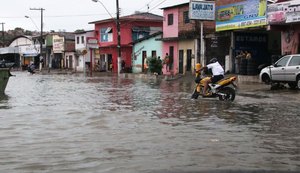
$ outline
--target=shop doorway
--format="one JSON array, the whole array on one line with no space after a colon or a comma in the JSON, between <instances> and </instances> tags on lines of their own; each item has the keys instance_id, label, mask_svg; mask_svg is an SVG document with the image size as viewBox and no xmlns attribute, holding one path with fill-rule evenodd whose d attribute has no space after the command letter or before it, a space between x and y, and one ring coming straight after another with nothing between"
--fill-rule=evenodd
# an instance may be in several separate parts
<instances>
[{"instance_id":1,"label":"shop doorway","mask_svg":"<svg viewBox=\"0 0 300 173\"><path fill-rule=\"evenodd\" d=\"M184 60L183 61L184 57L184 50L179 50L179 73L182 74L183 74L183 72L184 62L183 64Z\"/></svg>"},{"instance_id":2,"label":"shop doorway","mask_svg":"<svg viewBox=\"0 0 300 173\"><path fill-rule=\"evenodd\" d=\"M187 59L186 66L186 71L190 72L191 71L192 61L192 51L193 50L189 49L187 51L187 57L186 61Z\"/></svg>"},{"instance_id":3,"label":"shop doorway","mask_svg":"<svg viewBox=\"0 0 300 173\"><path fill-rule=\"evenodd\" d=\"M111 71L112 72L114 67L113 66L112 58L112 54L108 54L107 57L108 65L109 71Z\"/></svg>"}]
</instances>

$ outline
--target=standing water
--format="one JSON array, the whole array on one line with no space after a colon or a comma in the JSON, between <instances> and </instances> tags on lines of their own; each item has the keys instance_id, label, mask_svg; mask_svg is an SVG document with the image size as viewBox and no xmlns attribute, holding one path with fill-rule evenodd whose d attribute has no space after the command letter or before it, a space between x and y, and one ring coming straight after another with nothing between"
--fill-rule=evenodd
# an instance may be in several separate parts
<instances>
[{"instance_id":1,"label":"standing water","mask_svg":"<svg viewBox=\"0 0 300 173\"><path fill-rule=\"evenodd\" d=\"M240 89L234 102L230 103L221 102L216 99L206 99L190 100L194 84L193 80L184 78L173 81L119 78L114 76L85 77L72 75L31 75L21 72L15 72L16 77L11 77L6 90L6 95L0 98L0 172L18 173L31 172L95 173L180 172L238 170L265 170L300 171L300 127L299 93L295 91L288 91L272 92L264 88Z\"/></svg>"}]
</instances>

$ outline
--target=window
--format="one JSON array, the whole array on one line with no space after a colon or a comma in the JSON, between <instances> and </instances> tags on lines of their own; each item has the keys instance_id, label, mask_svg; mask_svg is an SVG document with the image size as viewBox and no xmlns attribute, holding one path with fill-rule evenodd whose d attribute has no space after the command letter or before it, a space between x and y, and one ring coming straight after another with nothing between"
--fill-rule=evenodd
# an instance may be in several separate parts
<instances>
[{"instance_id":1,"label":"window","mask_svg":"<svg viewBox=\"0 0 300 173\"><path fill-rule=\"evenodd\" d=\"M168 25L173 25L173 14L168 14Z\"/></svg>"},{"instance_id":2,"label":"window","mask_svg":"<svg viewBox=\"0 0 300 173\"><path fill-rule=\"evenodd\" d=\"M113 41L112 31L113 33L113 31L111 27L104 27L106 28L101 28L100 31L100 41L103 42L109 42Z\"/></svg>"},{"instance_id":3,"label":"window","mask_svg":"<svg viewBox=\"0 0 300 173\"><path fill-rule=\"evenodd\" d=\"M133 27L132 30L132 40L134 41L145 37L149 35L150 35L150 27L141 27L135 26L137 27Z\"/></svg>"},{"instance_id":4,"label":"window","mask_svg":"<svg viewBox=\"0 0 300 173\"><path fill-rule=\"evenodd\" d=\"M276 64L277 67L281 67L286 66L288 59L289 61L290 56L286 56L282 58L276 63Z\"/></svg>"},{"instance_id":5,"label":"window","mask_svg":"<svg viewBox=\"0 0 300 173\"><path fill-rule=\"evenodd\" d=\"M289 64L289 66L299 66L300 64L300 56L293 56Z\"/></svg>"},{"instance_id":6,"label":"window","mask_svg":"<svg viewBox=\"0 0 300 173\"><path fill-rule=\"evenodd\" d=\"M84 44L84 36L81 36L81 43Z\"/></svg>"},{"instance_id":7,"label":"window","mask_svg":"<svg viewBox=\"0 0 300 173\"><path fill-rule=\"evenodd\" d=\"M189 13L190 12L187 11L183 12L183 19L185 24L190 23L189 17Z\"/></svg>"},{"instance_id":8,"label":"window","mask_svg":"<svg viewBox=\"0 0 300 173\"><path fill-rule=\"evenodd\" d=\"M76 39L76 43L79 44L79 36L77 36Z\"/></svg>"}]
</instances>

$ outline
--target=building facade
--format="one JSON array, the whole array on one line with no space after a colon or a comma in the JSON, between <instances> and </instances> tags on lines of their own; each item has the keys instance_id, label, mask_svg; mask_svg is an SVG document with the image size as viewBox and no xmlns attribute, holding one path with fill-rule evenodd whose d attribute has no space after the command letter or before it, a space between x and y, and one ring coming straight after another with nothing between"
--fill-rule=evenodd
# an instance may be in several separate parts
<instances>
[{"instance_id":1,"label":"building facade","mask_svg":"<svg viewBox=\"0 0 300 173\"><path fill-rule=\"evenodd\" d=\"M142 73L142 72L146 73L147 67L147 58L151 57L162 58L162 41L160 40L162 36L162 32L158 32L137 40L133 43L132 63L132 72L135 73Z\"/></svg>"},{"instance_id":2,"label":"building facade","mask_svg":"<svg viewBox=\"0 0 300 173\"><path fill-rule=\"evenodd\" d=\"M190 73L194 73L194 68L196 63L204 63L206 58L205 56L201 58L200 49L201 51L201 38L200 34L201 28L201 21L203 25L203 35L206 35L210 33L214 32L214 22L210 21L206 21L192 20L189 19L189 3L183 3L185 4L180 4L163 8L163 15L165 19L163 25L163 50L164 58L168 55L170 59L169 64L164 64L164 74L174 73L175 74L179 73L181 74ZM204 48L205 44L202 45ZM204 41L202 39L202 44Z\"/></svg>"},{"instance_id":3,"label":"building facade","mask_svg":"<svg viewBox=\"0 0 300 173\"><path fill-rule=\"evenodd\" d=\"M257 75L259 72L259 67L264 65L270 63L271 57L280 54L280 44L281 46L280 32L274 30L268 32L267 27L268 24L266 15L267 11L267 6L269 2L266 0L248 0L244 1L234 0L216 0L216 34L230 35L229 44L225 45L225 49L229 51L224 55L227 59L229 66L228 71L244 75ZM242 51L251 55L251 58L247 60L238 58Z\"/></svg>"},{"instance_id":4,"label":"building facade","mask_svg":"<svg viewBox=\"0 0 300 173\"><path fill-rule=\"evenodd\" d=\"M69 69L71 70L75 68L75 36L73 33L61 32L56 33L52 32L54 33L49 33L46 37L46 56L45 65L50 68L57 69Z\"/></svg>"},{"instance_id":5,"label":"building facade","mask_svg":"<svg viewBox=\"0 0 300 173\"><path fill-rule=\"evenodd\" d=\"M132 64L132 43L136 40L147 36L158 31L162 31L162 25L163 17L149 13L137 13L132 15L120 17L119 21L120 23L120 28L121 44L120 42L121 50L121 58L125 63L126 68L131 68ZM106 59L109 65L108 68L114 72L118 72L118 55L118 36L116 23L116 19L107 19L105 20L90 22L90 24L95 24L95 36L98 40L99 44L100 59Z\"/></svg>"},{"instance_id":6,"label":"building facade","mask_svg":"<svg viewBox=\"0 0 300 173\"><path fill-rule=\"evenodd\" d=\"M79 71L83 72L83 70L90 69L92 69L91 64L92 66L91 62L96 62L94 63L100 64L100 56L98 48L98 39L94 36L96 32L92 31L85 31L81 32L75 33L75 47L76 51L75 64L75 71ZM101 66L104 66L103 71L104 69L106 70L105 66L108 66L104 63L108 62L104 60L102 61L101 62Z\"/></svg>"}]
</instances>

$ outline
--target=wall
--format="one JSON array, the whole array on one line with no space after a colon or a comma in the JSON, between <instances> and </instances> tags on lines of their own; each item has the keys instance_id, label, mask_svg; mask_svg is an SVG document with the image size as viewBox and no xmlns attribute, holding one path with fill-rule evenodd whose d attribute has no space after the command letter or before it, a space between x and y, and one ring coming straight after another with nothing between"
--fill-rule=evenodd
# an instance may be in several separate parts
<instances>
[{"instance_id":1,"label":"wall","mask_svg":"<svg viewBox=\"0 0 300 173\"><path fill-rule=\"evenodd\" d=\"M165 9L163 13L164 18L163 27L163 36L164 38L173 37L178 37L178 9L176 8L172 9ZM168 14L173 14L173 25L168 25Z\"/></svg>"},{"instance_id":2,"label":"wall","mask_svg":"<svg viewBox=\"0 0 300 173\"><path fill-rule=\"evenodd\" d=\"M179 41L178 46L178 51L180 50L184 50L183 66L184 67L183 70L184 74L186 72L187 60L187 50L190 49L192 50L192 55L194 55L194 57L195 57L195 42L196 44L195 40L186 40L182 41ZM192 58L192 70L191 68L192 72L193 67L195 67L195 61L194 63L195 59L196 58L194 58ZM179 54L178 57L179 59Z\"/></svg>"},{"instance_id":3,"label":"wall","mask_svg":"<svg viewBox=\"0 0 300 173\"><path fill-rule=\"evenodd\" d=\"M179 32L182 31L193 31L197 28L195 28L195 22L196 24L195 20L190 20L190 23L185 23L184 20L183 14L185 11L189 11L189 4L188 4L184 6L180 6L178 10L178 28Z\"/></svg>"}]
</instances>

